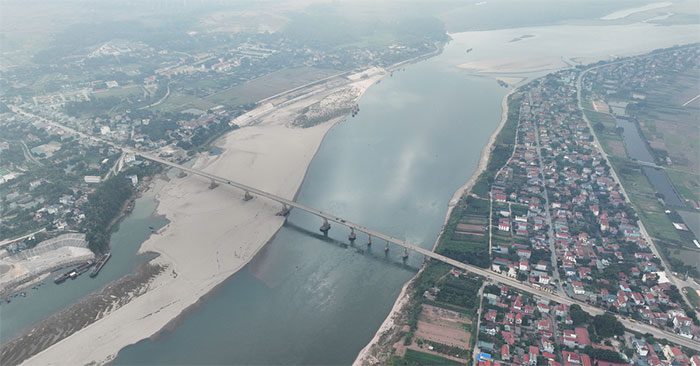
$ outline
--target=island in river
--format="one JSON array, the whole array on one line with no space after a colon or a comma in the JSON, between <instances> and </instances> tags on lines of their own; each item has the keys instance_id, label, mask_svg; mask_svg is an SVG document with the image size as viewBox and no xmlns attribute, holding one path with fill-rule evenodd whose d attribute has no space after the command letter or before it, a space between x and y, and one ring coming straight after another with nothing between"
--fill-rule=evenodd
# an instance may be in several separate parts
<instances>
[{"instance_id":1,"label":"island in river","mask_svg":"<svg viewBox=\"0 0 700 366\"><path fill-rule=\"evenodd\" d=\"M360 102L361 114L347 123L338 124L326 137L311 166L297 198L299 202L346 217L369 227L431 248L443 222L445 209L454 193L473 174L483 146L500 121L502 100L506 91L488 76L534 77L538 73L496 73L462 70L454 66L469 60L492 59L497 56L527 65L547 53L547 71L567 66L554 50L566 55L581 55L591 62L609 57L606 50L616 47L613 40L587 38L583 30L604 34L606 27L577 27L561 26L451 34L453 39L440 55L413 65L372 87ZM332 228L329 241L315 235L320 221L293 212L288 223L255 259L170 330L153 339L145 340L120 352L115 364L221 363L238 364L349 364L372 337L390 310L402 286L415 273L409 268L393 265L402 261L396 250L390 250L389 260L385 260L381 248L361 254L355 251L365 240L359 236L355 246L345 246L348 232ZM641 29L647 34L647 43L625 42L620 52L632 54L691 39L686 32L695 26L662 27L646 26L614 27L624 39L635 39ZM523 34L537 35L521 42L509 43L510 39ZM421 262L420 257L411 256L408 263L416 268ZM541 41L539 45L517 46L521 43ZM463 51L471 46L475 49L468 55ZM208 336L193 338L194 333ZM596 53L594 44L602 48Z\"/></svg>"},{"instance_id":2,"label":"island in river","mask_svg":"<svg viewBox=\"0 0 700 366\"><path fill-rule=\"evenodd\" d=\"M159 256L141 271L146 282L123 294L129 301L116 300L90 324L33 356L28 362L32 364L107 362L123 347L155 333L248 262L282 226L285 218L275 215L281 207L263 199L243 200L243 193L224 187L211 188L208 182L198 176L172 177L157 186L158 214L167 218L169 224L151 236L142 246L139 252L154 252ZM386 74L382 68L372 68L296 92L293 97L279 96L233 121L242 128L228 134L215 144L223 151L217 155L202 154L192 166L292 200L304 178L307 167L327 131L345 117L331 116L314 125L303 128L294 123L302 111L309 113L310 106L321 104L330 111L356 102L366 89ZM38 339L52 336L43 332L32 332L3 346L3 358L17 362L29 356L27 344L36 344Z\"/></svg>"},{"instance_id":3,"label":"island in river","mask_svg":"<svg viewBox=\"0 0 700 366\"><path fill-rule=\"evenodd\" d=\"M197 181L196 178L188 177L180 180L176 180L172 184L179 187L178 188L166 189L160 198L164 200L169 200L170 202L181 201L184 203L187 202L191 202L188 198L196 199L197 195L205 191L206 186L207 186L206 182ZM258 136L250 135L246 141L250 142L250 144L255 146L246 145L247 149L240 149L240 146L236 146L239 150L240 155L244 155L249 154L249 160L247 160L248 166L251 161L258 158L262 159L263 158L260 153L261 150L256 150L252 148L260 145L253 141ZM219 213L226 212L224 207L221 207L222 203L223 202L232 198L230 197L241 193L233 192L228 192L228 194L224 194L215 190L216 194L218 198L212 200L215 202L207 201L208 204L212 204L215 209L219 210ZM264 213L264 215L273 216L277 208L269 205L265 207L263 204L257 203L257 200L255 200L250 204L260 204L259 212ZM198 211L194 211L203 214L210 214L212 219L220 221L214 221L224 226L230 224L230 221L227 221L217 216L217 212L202 211ZM212 283L221 278L227 278L223 274L219 276L217 274L216 278L211 277L207 279L205 278L200 278L195 275L194 277L201 281L211 288L214 287ZM237 253L235 250L228 248L221 248L218 246L214 246L211 248L214 252L218 249L222 249L224 254L229 254L230 256L235 258ZM185 235L188 241L187 241L186 245L193 245L193 243L197 243L199 246L201 238L197 236L189 236ZM166 248L167 244L165 243L165 239L161 238L161 239L154 238L153 240L160 243L162 249L166 250L171 248ZM171 316L172 317L175 313L175 312L165 315L165 312L161 312L164 314L158 313L148 318L159 317L165 318ZM221 268L222 272L232 273L234 265L224 266ZM274 134L275 128L263 129L266 127L261 124L260 127L259 132L269 132ZM132 342L146 335L144 333L142 330L139 335L131 335ZM245 176L243 173L248 172L252 174L263 174L263 170L261 169L254 172L248 170L244 170L240 175ZM176 206L174 203L170 203L170 209L174 210L178 209L182 210L184 207L180 206ZM181 250L180 248L181 252L174 251L181 256L191 254L185 251L186 248ZM278 143L286 138L287 135L284 134L285 138L279 137L283 135L278 134L275 142ZM316 138L320 141L320 137L324 134L320 131L315 131ZM185 222L186 222L188 218L186 214L182 214L178 217ZM157 328L156 324L157 321L152 324L146 324L150 329ZM217 263L215 262L207 262L203 260L197 264L200 265L207 265L207 263ZM256 226L261 225L263 221L259 221L258 222L259 218L255 218ZM217 163L216 158L210 159L215 161L211 164L225 164L224 162L219 162ZM287 194L291 194L289 195L292 196L295 189L287 190ZM303 177L303 172L300 177L298 175L296 181L300 182ZM247 222L241 222L239 227L251 223L251 221ZM310 160L313 153L303 155ZM477 51L484 48L475 48L475 51L471 54L477 54ZM175 306L185 308L185 306L180 303ZM170 230L175 230L173 224L171 224ZM255 248L251 249L249 254L255 252ZM158 260L168 260L167 256L163 256L164 258ZM114 348L118 349L116 344L110 352L114 352ZM244 183L246 182L245 177L240 178ZM132 324L136 328L141 327L141 323L137 326ZM260 235L255 238L261 238L266 235ZM224 235L229 232L234 232L232 231L226 230L226 233L221 234ZM277 223L274 223L274 225L281 225L281 222ZM266 174L270 174L271 172L264 171ZM316 130L323 130L324 128L319 128ZM160 235L166 235L167 231ZM151 313L149 312L142 315L147 315ZM281 194L285 192L275 192ZM100 341L105 341L105 339L100 339ZM60 348L67 350L70 348ZM169 275L173 276L172 271ZM246 169L253 168L249 166ZM176 218L177 218L177 215L172 215ZM276 231L276 229L270 231L272 232ZM156 246L157 248L157 244L150 244ZM179 276L179 273L176 269L176 272ZM198 296L202 296L200 292ZM171 309L175 309L174 305ZM247 164L241 164L245 166ZM285 187L280 189L286 189ZM202 191L198 191L199 188ZM163 207L169 207L167 205ZM162 212L159 208L159 212ZM193 299L196 296L192 296ZM75 335L81 335L79 333ZM102 351L106 351L104 348ZM525 43L523 42L517 42L520 43ZM632 52L637 52L633 50ZM149 247L150 245L145 246ZM57 347L55 350L59 348ZM462 52L463 54L463 47ZM162 321L163 319L159 320Z\"/></svg>"}]
</instances>

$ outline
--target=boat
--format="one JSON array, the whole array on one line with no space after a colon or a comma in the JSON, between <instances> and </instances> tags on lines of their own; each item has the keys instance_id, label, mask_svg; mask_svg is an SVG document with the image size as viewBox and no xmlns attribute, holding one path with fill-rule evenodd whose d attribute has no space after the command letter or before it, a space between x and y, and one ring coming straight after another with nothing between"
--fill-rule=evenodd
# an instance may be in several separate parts
<instances>
[{"instance_id":1,"label":"boat","mask_svg":"<svg viewBox=\"0 0 700 366\"><path fill-rule=\"evenodd\" d=\"M65 273L58 276L54 279L54 283L58 284L62 283L69 277L68 273Z\"/></svg>"},{"instance_id":2,"label":"boat","mask_svg":"<svg viewBox=\"0 0 700 366\"><path fill-rule=\"evenodd\" d=\"M88 261L80 265L73 270L76 274L74 278L84 273L89 270L89 268L93 266L95 262L91 260L88 260Z\"/></svg>"},{"instance_id":3,"label":"boat","mask_svg":"<svg viewBox=\"0 0 700 366\"><path fill-rule=\"evenodd\" d=\"M81 274L87 271L91 267L96 263L91 260L88 260L71 270L56 277L55 276L54 283L59 285L69 278L74 279L78 277Z\"/></svg>"},{"instance_id":4,"label":"boat","mask_svg":"<svg viewBox=\"0 0 700 366\"><path fill-rule=\"evenodd\" d=\"M111 258L111 252L102 256L96 263L90 274L90 277L96 277L99 273L108 260Z\"/></svg>"}]
</instances>

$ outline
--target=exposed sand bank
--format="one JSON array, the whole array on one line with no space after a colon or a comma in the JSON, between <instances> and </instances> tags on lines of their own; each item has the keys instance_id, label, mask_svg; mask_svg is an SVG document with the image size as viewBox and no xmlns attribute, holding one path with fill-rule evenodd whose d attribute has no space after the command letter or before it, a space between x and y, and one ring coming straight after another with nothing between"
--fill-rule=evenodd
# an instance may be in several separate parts
<instances>
[{"instance_id":1,"label":"exposed sand bank","mask_svg":"<svg viewBox=\"0 0 700 366\"><path fill-rule=\"evenodd\" d=\"M620 10L606 15L600 18L602 20L613 20L625 18L633 14L647 11L667 7L673 4L670 2L662 2L658 3L649 4L639 7L629 8Z\"/></svg>"},{"instance_id":2,"label":"exposed sand bank","mask_svg":"<svg viewBox=\"0 0 700 366\"><path fill-rule=\"evenodd\" d=\"M618 25L566 25L466 32L450 35L455 39L459 39L474 49L464 56L465 61L458 67L482 74L493 74L499 76L516 76L529 73L544 73L570 66L573 60L583 64L617 57L645 53L657 48L669 47L675 44L696 43L700 25L678 25L663 27L641 22L632 24ZM515 42L512 41L524 35L531 36Z\"/></svg>"},{"instance_id":3,"label":"exposed sand bank","mask_svg":"<svg viewBox=\"0 0 700 366\"><path fill-rule=\"evenodd\" d=\"M147 240L139 250L156 252L161 255L152 262L167 268L150 282L148 291L125 305L29 359L24 364L44 365L102 363L111 360L121 348L153 335L212 289L245 265L269 240L283 224L284 218L274 215L281 209L277 203L258 198L246 202L242 200L243 192L222 186L210 190L209 182L200 177L189 176L182 178L176 178L165 184L157 196L159 202L157 212L165 216L170 222L165 228ZM299 110L335 92L334 89L322 93L314 92L310 98L299 98L278 110L270 110L268 106L254 123L228 134L216 144L224 150L219 156L201 156L193 166L292 200L303 180L308 166L328 130L342 118L337 118L309 128L295 128L290 125ZM353 82L349 85L357 90L357 98L384 74L374 72L371 77Z\"/></svg>"}]
</instances>

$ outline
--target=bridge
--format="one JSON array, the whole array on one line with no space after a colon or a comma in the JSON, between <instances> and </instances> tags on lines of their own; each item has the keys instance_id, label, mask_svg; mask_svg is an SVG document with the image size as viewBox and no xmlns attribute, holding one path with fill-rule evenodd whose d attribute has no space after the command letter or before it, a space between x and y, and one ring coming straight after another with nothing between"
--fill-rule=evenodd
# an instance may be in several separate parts
<instances>
[{"instance_id":1,"label":"bridge","mask_svg":"<svg viewBox=\"0 0 700 366\"><path fill-rule=\"evenodd\" d=\"M172 162L151 154L127 147L118 145L114 142L81 132L42 117L24 111L15 106L9 106L14 112L39 119L46 123L68 132L91 140L109 145L124 152L195 175L200 176L212 183L230 186L242 191L244 200L250 199L255 195L280 203L282 207L278 215L287 216L293 207L297 209L318 217L322 220L321 231L326 235L331 228L330 222L333 222L350 229L349 240L354 242L357 232L367 234L371 246L372 237L385 242L385 251L389 251L389 242L404 248L404 258L408 257L408 251L412 251L437 261L442 262L464 271L485 277L487 280L503 284L548 300L568 305L578 304L584 310L593 315L604 314L604 310L584 302L534 287L510 277L479 267L458 261L406 241L377 231L334 215L250 186L239 183L230 179ZM617 317L627 329L643 334L648 333L657 338L662 338L677 344L693 349L700 350L700 342L661 329L617 314Z\"/></svg>"}]
</instances>

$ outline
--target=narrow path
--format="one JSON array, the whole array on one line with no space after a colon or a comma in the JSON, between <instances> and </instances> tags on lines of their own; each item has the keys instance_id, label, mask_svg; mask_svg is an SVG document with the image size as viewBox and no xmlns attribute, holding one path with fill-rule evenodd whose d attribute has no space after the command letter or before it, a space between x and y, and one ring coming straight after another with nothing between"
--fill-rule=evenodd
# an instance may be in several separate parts
<instances>
[{"instance_id":1,"label":"narrow path","mask_svg":"<svg viewBox=\"0 0 700 366\"><path fill-rule=\"evenodd\" d=\"M149 105L139 108L141 110L145 109L159 105L165 101L169 96L171 91L170 90L170 83L168 83L167 86L166 94L160 99L157 101Z\"/></svg>"},{"instance_id":2,"label":"narrow path","mask_svg":"<svg viewBox=\"0 0 700 366\"><path fill-rule=\"evenodd\" d=\"M31 153L31 152L26 144L23 140L19 140L22 147L23 154L25 158L25 159L38 165L43 166L44 164L37 160Z\"/></svg>"},{"instance_id":3,"label":"narrow path","mask_svg":"<svg viewBox=\"0 0 700 366\"><path fill-rule=\"evenodd\" d=\"M698 94L698 95L691 99L687 101L683 104L681 105L684 107L691 103L697 99L700 98L700 94Z\"/></svg>"},{"instance_id":4,"label":"narrow path","mask_svg":"<svg viewBox=\"0 0 700 366\"><path fill-rule=\"evenodd\" d=\"M484 289L489 283L485 280L482 285L478 291L477 296L479 299L479 307L476 315L477 319L476 330L474 336L474 343L473 341L474 346L472 354L473 365L478 365L478 356L480 352L478 345L478 336L480 332L480 324L482 316L483 308L483 293Z\"/></svg>"}]
</instances>

